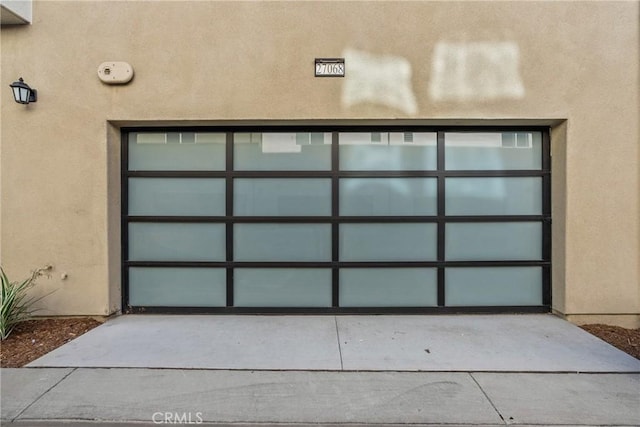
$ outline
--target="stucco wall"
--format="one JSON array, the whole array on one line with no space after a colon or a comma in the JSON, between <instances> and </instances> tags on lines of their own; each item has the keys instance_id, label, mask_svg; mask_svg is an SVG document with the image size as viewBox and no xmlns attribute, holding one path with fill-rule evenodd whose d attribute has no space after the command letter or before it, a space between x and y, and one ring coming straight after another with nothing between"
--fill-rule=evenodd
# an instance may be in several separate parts
<instances>
[{"instance_id":1,"label":"stucco wall","mask_svg":"<svg viewBox=\"0 0 640 427\"><path fill-rule=\"evenodd\" d=\"M119 126L126 124L196 123L214 124L218 121L408 119L426 123L496 121L552 125L553 209L553 309L582 322L596 314L612 315L615 323L640 323L639 98L639 2L231 2L74 2L34 1L32 25L1 28L1 162L0 253L3 265L13 277L24 276L28 270L47 263L55 266L51 279L41 281L40 293L56 289L46 300L47 314L107 314L119 309ZM97 65L111 60L128 61L135 69L135 79L126 86L106 86L97 79ZM347 57L347 79L320 79L313 76L314 57ZM40 92L38 102L27 107L12 103L8 84L21 76Z\"/></svg>"}]
</instances>

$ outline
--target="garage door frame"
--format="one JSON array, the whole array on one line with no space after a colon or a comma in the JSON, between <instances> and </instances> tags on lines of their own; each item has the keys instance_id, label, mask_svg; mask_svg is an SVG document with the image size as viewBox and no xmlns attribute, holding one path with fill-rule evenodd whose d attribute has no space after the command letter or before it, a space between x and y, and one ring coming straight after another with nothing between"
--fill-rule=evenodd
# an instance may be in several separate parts
<instances>
[{"instance_id":1,"label":"garage door frame","mask_svg":"<svg viewBox=\"0 0 640 427\"><path fill-rule=\"evenodd\" d=\"M348 314L397 313L407 314L422 313L462 313L549 312L551 305L551 173L549 128L536 126L469 127L465 126L308 126L162 127L131 127L121 129L122 176L122 301L123 313L217 313L224 314L297 313L301 314L338 313ZM338 180L345 177L431 177L437 179L437 215L428 217L373 217L345 218L339 216ZM339 307L339 269L346 266L356 268L385 267L437 267L438 305L429 307ZM233 216L233 178L259 178L257 177L308 178L330 178L332 182L332 213L330 217L302 217L296 218L260 217L242 218ZM238 267L261 268L294 267L304 268L327 267L332 269L332 307L233 307L233 269ZM346 262L338 260L338 224L358 222L425 222L437 224L437 260L413 262ZM129 301L129 267L221 267L227 270L227 307L184 307L130 306ZM195 223L209 221L224 223L226 227L226 262L212 262L130 261L128 257L128 225L133 222L176 222ZM332 224L332 260L328 262L292 262L286 263L233 261L233 228L235 223L317 223ZM234 132L332 132L331 171L233 171L233 136ZM216 218L183 216L179 218L128 215L128 178L145 177L224 178L226 183L226 216ZM338 138L340 132L437 132L437 169L429 171L339 171L339 151ZM529 266L542 268L542 304L534 306L483 306L455 307L445 306L445 267L476 267ZM129 134L133 132L207 132L226 133L226 171L128 171ZM444 252L445 224L456 222L513 222L536 221L542 223L542 259L522 261L446 261ZM445 215L445 181L446 177L540 177L542 181L542 215L490 215L455 217ZM444 132L542 132L542 157L540 170L445 170Z\"/></svg>"}]
</instances>

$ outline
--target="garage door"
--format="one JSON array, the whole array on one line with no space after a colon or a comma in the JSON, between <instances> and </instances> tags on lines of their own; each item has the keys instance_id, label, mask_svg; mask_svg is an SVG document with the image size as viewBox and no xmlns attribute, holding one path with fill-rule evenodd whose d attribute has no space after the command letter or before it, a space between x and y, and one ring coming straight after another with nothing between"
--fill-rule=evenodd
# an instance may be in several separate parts
<instances>
[{"instance_id":1,"label":"garage door","mask_svg":"<svg viewBox=\"0 0 640 427\"><path fill-rule=\"evenodd\" d=\"M471 128L265 128L128 129L122 132L123 182L123 307L128 312L382 312L547 311L550 305L550 166L548 129L533 128L469 129Z\"/></svg>"}]
</instances>

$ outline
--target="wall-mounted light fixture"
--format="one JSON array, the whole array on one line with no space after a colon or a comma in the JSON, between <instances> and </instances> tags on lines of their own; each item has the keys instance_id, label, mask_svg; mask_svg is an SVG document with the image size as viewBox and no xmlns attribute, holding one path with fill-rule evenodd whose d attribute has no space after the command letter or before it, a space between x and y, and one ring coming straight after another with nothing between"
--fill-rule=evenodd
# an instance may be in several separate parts
<instances>
[{"instance_id":1,"label":"wall-mounted light fixture","mask_svg":"<svg viewBox=\"0 0 640 427\"><path fill-rule=\"evenodd\" d=\"M13 95L16 102L22 104L28 104L31 102L37 102L37 90L31 88L28 84L24 83L23 77L20 77L18 81L14 82L10 85L13 91Z\"/></svg>"}]
</instances>

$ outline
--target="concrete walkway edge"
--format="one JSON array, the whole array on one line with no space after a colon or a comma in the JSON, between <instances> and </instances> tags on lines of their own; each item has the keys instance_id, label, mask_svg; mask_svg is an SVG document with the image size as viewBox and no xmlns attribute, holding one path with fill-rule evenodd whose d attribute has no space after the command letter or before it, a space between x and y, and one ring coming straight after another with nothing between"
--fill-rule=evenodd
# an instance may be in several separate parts
<instances>
[{"instance_id":1,"label":"concrete walkway edge","mask_svg":"<svg viewBox=\"0 0 640 427\"><path fill-rule=\"evenodd\" d=\"M257 371L85 368L22 368L2 370L2 423L22 425L65 425L70 422L101 423L135 423L139 425L175 424L226 424L230 423L308 425L372 424L533 425L610 425L633 426L640 424L640 374L604 374L411 372Z\"/></svg>"}]
</instances>

